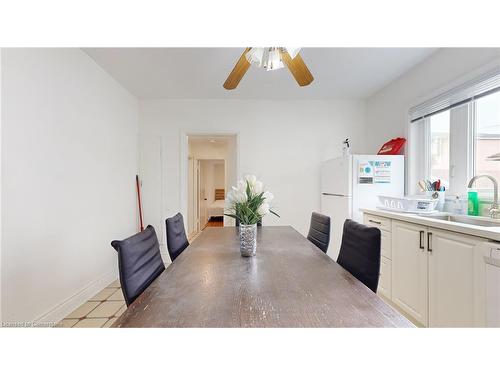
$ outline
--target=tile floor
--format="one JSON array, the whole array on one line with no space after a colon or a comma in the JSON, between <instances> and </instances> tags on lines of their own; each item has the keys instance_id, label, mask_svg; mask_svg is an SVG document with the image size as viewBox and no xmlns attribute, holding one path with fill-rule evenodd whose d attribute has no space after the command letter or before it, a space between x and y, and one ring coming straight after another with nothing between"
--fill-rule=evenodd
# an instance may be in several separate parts
<instances>
[{"instance_id":1,"label":"tile floor","mask_svg":"<svg viewBox=\"0 0 500 375\"><path fill-rule=\"evenodd\" d=\"M60 322L58 326L66 328L91 328L110 327L126 309L126 305L123 296L120 285L119 280L116 280L94 296L88 301L76 309Z\"/></svg>"},{"instance_id":2,"label":"tile floor","mask_svg":"<svg viewBox=\"0 0 500 375\"><path fill-rule=\"evenodd\" d=\"M98 293L88 301L76 309L60 322L57 326L65 328L103 328L110 327L127 308L123 296L119 280L116 280ZM188 239L192 243L199 235L201 232ZM164 265L168 267L169 263Z\"/></svg>"}]
</instances>

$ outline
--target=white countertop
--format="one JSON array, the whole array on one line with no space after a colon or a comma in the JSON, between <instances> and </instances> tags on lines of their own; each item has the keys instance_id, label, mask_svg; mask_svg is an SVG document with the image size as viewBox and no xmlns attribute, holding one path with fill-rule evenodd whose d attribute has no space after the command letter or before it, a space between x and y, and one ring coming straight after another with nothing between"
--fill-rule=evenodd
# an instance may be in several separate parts
<instances>
[{"instance_id":1,"label":"white countertop","mask_svg":"<svg viewBox=\"0 0 500 375\"><path fill-rule=\"evenodd\" d=\"M474 236L500 242L500 227L485 227L461 223L453 222L432 218L432 215L426 216L389 211L378 209L361 209L363 213L404 221L422 225ZM446 215L447 213L443 212L436 215Z\"/></svg>"}]
</instances>

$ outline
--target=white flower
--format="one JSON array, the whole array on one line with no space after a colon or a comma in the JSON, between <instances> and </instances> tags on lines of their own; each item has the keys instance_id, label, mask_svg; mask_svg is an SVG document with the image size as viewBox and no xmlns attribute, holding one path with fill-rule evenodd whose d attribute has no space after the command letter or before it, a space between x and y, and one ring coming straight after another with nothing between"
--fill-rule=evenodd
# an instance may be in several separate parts
<instances>
[{"instance_id":1,"label":"white flower","mask_svg":"<svg viewBox=\"0 0 500 375\"><path fill-rule=\"evenodd\" d=\"M274 198L274 196L271 192L267 191L265 193L264 191L263 197L265 202L269 204Z\"/></svg>"},{"instance_id":2,"label":"white flower","mask_svg":"<svg viewBox=\"0 0 500 375\"><path fill-rule=\"evenodd\" d=\"M261 194L263 190L263 183L260 181L256 181L252 188L252 193L256 195Z\"/></svg>"},{"instance_id":3,"label":"white flower","mask_svg":"<svg viewBox=\"0 0 500 375\"><path fill-rule=\"evenodd\" d=\"M257 181L257 179L255 175L247 175L246 174L245 179L249 184L251 188L254 186Z\"/></svg>"},{"instance_id":4,"label":"white flower","mask_svg":"<svg viewBox=\"0 0 500 375\"><path fill-rule=\"evenodd\" d=\"M247 185L245 181L241 180L239 180L237 184L237 188L233 187L234 190L245 191L246 191L246 187Z\"/></svg>"},{"instance_id":5,"label":"white flower","mask_svg":"<svg viewBox=\"0 0 500 375\"><path fill-rule=\"evenodd\" d=\"M225 204L226 208L229 208L233 205L234 201L234 193L235 192L231 191L227 194Z\"/></svg>"},{"instance_id":6,"label":"white flower","mask_svg":"<svg viewBox=\"0 0 500 375\"><path fill-rule=\"evenodd\" d=\"M258 209L257 212L260 216L263 216L269 213L270 209L270 208L269 204L264 202Z\"/></svg>"},{"instance_id":7,"label":"white flower","mask_svg":"<svg viewBox=\"0 0 500 375\"><path fill-rule=\"evenodd\" d=\"M246 193L245 191L241 191L237 190L239 191L234 192L233 198L234 196L234 201L237 203L242 203L246 202L248 198Z\"/></svg>"}]
</instances>

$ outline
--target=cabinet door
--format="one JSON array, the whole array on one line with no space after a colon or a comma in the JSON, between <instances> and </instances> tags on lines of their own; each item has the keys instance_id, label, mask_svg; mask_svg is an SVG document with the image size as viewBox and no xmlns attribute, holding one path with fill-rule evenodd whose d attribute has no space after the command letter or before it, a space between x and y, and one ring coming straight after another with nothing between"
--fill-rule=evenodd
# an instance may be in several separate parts
<instances>
[{"instance_id":1,"label":"cabinet door","mask_svg":"<svg viewBox=\"0 0 500 375\"><path fill-rule=\"evenodd\" d=\"M392 259L392 255L391 252L392 246L391 233L384 230L382 230L381 233L381 256L385 257L388 259Z\"/></svg>"},{"instance_id":2,"label":"cabinet door","mask_svg":"<svg viewBox=\"0 0 500 375\"><path fill-rule=\"evenodd\" d=\"M427 231L426 227L394 220L392 222L392 301L400 308L424 326L428 326L428 270L426 241Z\"/></svg>"},{"instance_id":3,"label":"cabinet door","mask_svg":"<svg viewBox=\"0 0 500 375\"><path fill-rule=\"evenodd\" d=\"M474 252L476 247L480 242L476 238L446 231L437 230L429 227L429 250L428 254L429 264L429 327L474 327Z\"/></svg>"},{"instance_id":4,"label":"cabinet door","mask_svg":"<svg viewBox=\"0 0 500 375\"><path fill-rule=\"evenodd\" d=\"M391 298L391 288L392 284L391 277L392 277L391 272L391 260L390 260L383 256L381 256L380 269L379 283L378 284L377 293L381 295L390 300Z\"/></svg>"}]
</instances>

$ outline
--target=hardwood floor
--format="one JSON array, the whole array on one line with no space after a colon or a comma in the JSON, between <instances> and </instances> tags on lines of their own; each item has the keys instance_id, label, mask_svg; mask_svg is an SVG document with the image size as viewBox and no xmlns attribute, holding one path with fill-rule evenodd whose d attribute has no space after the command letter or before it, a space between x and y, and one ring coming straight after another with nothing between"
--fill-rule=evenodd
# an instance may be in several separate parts
<instances>
[{"instance_id":1,"label":"hardwood floor","mask_svg":"<svg viewBox=\"0 0 500 375\"><path fill-rule=\"evenodd\" d=\"M213 218L207 223L206 227L223 227L223 219L222 217L220 218Z\"/></svg>"}]
</instances>

